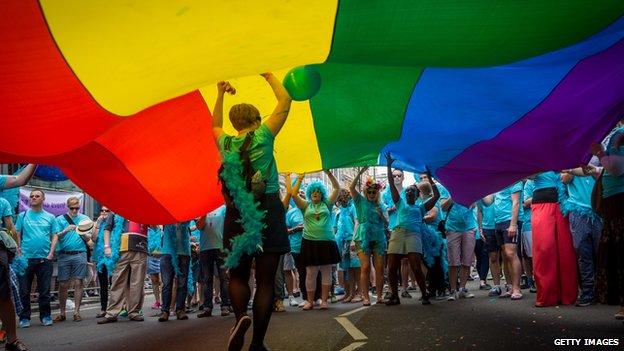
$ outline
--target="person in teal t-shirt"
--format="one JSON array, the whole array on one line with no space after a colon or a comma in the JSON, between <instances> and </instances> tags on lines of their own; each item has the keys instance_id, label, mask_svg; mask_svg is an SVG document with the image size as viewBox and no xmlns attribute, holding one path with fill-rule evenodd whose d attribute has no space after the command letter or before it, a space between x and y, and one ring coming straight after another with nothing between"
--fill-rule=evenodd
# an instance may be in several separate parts
<instances>
[{"instance_id":1,"label":"person in teal t-shirt","mask_svg":"<svg viewBox=\"0 0 624 351\"><path fill-rule=\"evenodd\" d=\"M364 184L363 188L365 196L363 196L355 189L362 174L369 168L363 166L351 183L349 187L350 194L354 202L356 209L357 218L359 223L351 245L357 251L361 266L360 279L360 286L362 290L364 300L363 305L367 307L371 305L369 297L364 288L369 286L371 269L370 261L372 255L375 269L375 272L383 272L384 266L384 258L387 244L385 230L387 223L387 218L380 200L380 195L381 185L369 178ZM383 274L376 274L375 277L376 290L378 301L384 301L382 296L383 278Z\"/></svg>"},{"instance_id":2,"label":"person in teal t-shirt","mask_svg":"<svg viewBox=\"0 0 624 351\"><path fill-rule=\"evenodd\" d=\"M328 309L327 301L331 284L332 265L339 262L340 256L334 235L331 209L338 196L340 188L338 181L330 171L324 171L332 184L332 191L328 196L324 185L319 181L308 184L306 191L306 199L302 199L298 193L303 179L303 175L299 176L292 190L292 197L298 207L304 214L303 238L301 248L301 258L306 268L306 285L307 299L303 307L304 310L312 310L314 303L314 294L318 272L320 271L322 284L320 309Z\"/></svg>"},{"instance_id":3,"label":"person in teal t-shirt","mask_svg":"<svg viewBox=\"0 0 624 351\"><path fill-rule=\"evenodd\" d=\"M391 167L394 160L389 152L386 156L388 182L393 202L397 210L397 223L391 235L388 247L388 273L391 296L385 304L394 305L400 304L398 289L398 273L402 258L406 256L417 283L422 293L422 305L430 304L430 295L427 289L424 275L421 268L423 251L422 244L422 236L425 229L424 218L427 212L433 208L439 198L440 194L430 175L428 177L428 181L432 188L433 196L424 203L419 200L419 190L415 185L409 186L405 192L405 198L401 198L399 190L393 180L394 176Z\"/></svg>"},{"instance_id":4,"label":"person in teal t-shirt","mask_svg":"<svg viewBox=\"0 0 624 351\"><path fill-rule=\"evenodd\" d=\"M523 260L524 270L527 277L530 293L536 293L537 291L533 274L533 242L532 237L531 214L531 208L534 189L534 181L530 179L527 179L524 185L523 191L522 206L524 210L522 220L522 230L521 239L523 247Z\"/></svg>"},{"instance_id":5,"label":"person in teal t-shirt","mask_svg":"<svg viewBox=\"0 0 624 351\"><path fill-rule=\"evenodd\" d=\"M244 181L255 178L252 187L260 198L258 210L266 211L262 219L261 245L256 244L258 236L256 232L248 232L244 230L242 220L246 220L249 225L258 225L257 221L252 221L247 217L241 217L241 211L253 211L253 203L244 200L249 197L242 195L228 202L224 225L224 246L232 252L225 261L231 266L230 273L230 296L236 317L233 333L228 340L228 348L240 349L244 343L244 336L252 321L247 314L247 305L251 296L248 279L251 269L253 257L255 260L256 272L256 291L254 297L253 317L254 331L251 347L263 348L265 334L273 311L271 307L274 297L275 276L279 266L280 256L290 251L290 247L284 219L285 210L279 196L278 176L274 155L274 141L286 121L292 103L292 99L278 78L270 72L261 74L272 89L277 101L274 110L263 123L259 110L255 106L245 103L236 104L230 108L229 119L238 134L234 136L227 136L223 129L223 103L225 92L235 95L236 91L229 82L218 82L216 99L212 117L212 128L215 139L223 156L230 156L231 161L223 164L223 172L236 174L235 157L241 157L251 163L252 172L247 168L239 181ZM244 245L231 245L232 239L241 235L245 236L234 243L253 241L251 245L257 248L254 257L246 252ZM236 187L236 180L223 178L224 182ZM246 139L249 146L244 153L240 150ZM224 191L226 197L230 197L229 191Z\"/></svg>"},{"instance_id":6,"label":"person in teal t-shirt","mask_svg":"<svg viewBox=\"0 0 624 351\"><path fill-rule=\"evenodd\" d=\"M38 292L39 312L41 321L44 326L51 326L53 322L51 317L50 296L51 281L53 270L52 260L47 258L55 253L51 245L51 239L54 233L55 216L42 209L42 205L45 199L45 193L38 189L34 189L30 192L29 199L30 209L19 214L16 225L16 229L20 238L22 256L28 260L28 266L24 275L18 277L23 309L19 316L19 327L30 327L31 308L30 295L33 281L36 275Z\"/></svg>"},{"instance_id":7,"label":"person in teal t-shirt","mask_svg":"<svg viewBox=\"0 0 624 351\"><path fill-rule=\"evenodd\" d=\"M624 288L622 284L622 277L624 277L624 261L621 256L624 251L624 119L619 121L619 126L609 139L606 151L599 142L592 145L592 153L599 158L604 170L601 181L602 193L600 204L600 211L604 221L604 226L598 254L601 259L597 268L597 300L602 303L619 303L621 309L615 314L616 319L624 320Z\"/></svg>"},{"instance_id":8,"label":"person in teal t-shirt","mask_svg":"<svg viewBox=\"0 0 624 351\"><path fill-rule=\"evenodd\" d=\"M354 231L358 224L356 210L349 193L347 189L341 189L336 204L339 210L336 220L336 238L341 256L339 275L339 280L345 288L345 295L342 302L351 302L354 298L362 299L356 296L357 292L357 281L360 275L360 264L356 251L351 249L351 242L353 238Z\"/></svg>"},{"instance_id":9,"label":"person in teal t-shirt","mask_svg":"<svg viewBox=\"0 0 624 351\"><path fill-rule=\"evenodd\" d=\"M90 221L89 217L78 212L80 209L80 199L76 197L71 197L67 199L68 213L56 217L54 230L55 234L52 239L51 248L56 248L58 242L58 270L60 314L53 320L56 322L61 322L66 320L66 302L69 288L72 282L74 283L74 296L75 304L73 321L81 321L80 308L84 286L83 280L87 275L87 256L88 246L92 242L88 239L78 234L75 229L82 221ZM52 255L47 258L52 259Z\"/></svg>"}]
</instances>

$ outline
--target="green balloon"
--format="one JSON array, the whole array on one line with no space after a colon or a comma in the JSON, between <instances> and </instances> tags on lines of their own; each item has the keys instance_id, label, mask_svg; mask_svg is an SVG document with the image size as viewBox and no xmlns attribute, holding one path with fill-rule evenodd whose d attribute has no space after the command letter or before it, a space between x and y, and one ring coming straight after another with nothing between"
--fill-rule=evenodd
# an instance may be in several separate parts
<instances>
[{"instance_id":1,"label":"green balloon","mask_svg":"<svg viewBox=\"0 0 624 351\"><path fill-rule=\"evenodd\" d=\"M308 100L316 95L320 89L321 81L321 77L319 72L315 66L300 66L292 69L285 75L283 82L285 88L293 100L298 101L303 101Z\"/></svg>"}]
</instances>

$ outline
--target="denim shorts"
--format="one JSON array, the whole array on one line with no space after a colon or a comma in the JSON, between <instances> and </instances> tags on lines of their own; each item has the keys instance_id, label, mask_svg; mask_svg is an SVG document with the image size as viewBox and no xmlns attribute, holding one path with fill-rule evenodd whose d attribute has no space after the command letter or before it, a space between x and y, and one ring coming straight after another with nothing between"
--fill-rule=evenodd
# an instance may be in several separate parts
<instances>
[{"instance_id":1,"label":"denim shorts","mask_svg":"<svg viewBox=\"0 0 624 351\"><path fill-rule=\"evenodd\" d=\"M61 282L67 281L71 279L84 279L87 275L87 252L80 252L82 253L74 254L70 255L61 253L58 259L58 281Z\"/></svg>"}]
</instances>

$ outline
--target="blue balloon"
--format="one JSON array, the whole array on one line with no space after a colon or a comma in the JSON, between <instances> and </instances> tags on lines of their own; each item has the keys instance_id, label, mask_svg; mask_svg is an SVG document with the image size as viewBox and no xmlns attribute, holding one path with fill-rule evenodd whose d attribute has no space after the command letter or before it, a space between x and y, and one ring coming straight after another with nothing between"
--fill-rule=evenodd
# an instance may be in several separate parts
<instances>
[{"instance_id":1,"label":"blue balloon","mask_svg":"<svg viewBox=\"0 0 624 351\"><path fill-rule=\"evenodd\" d=\"M48 181L64 181L69 179L59 168L50 166L39 165L35 173L35 177Z\"/></svg>"}]
</instances>

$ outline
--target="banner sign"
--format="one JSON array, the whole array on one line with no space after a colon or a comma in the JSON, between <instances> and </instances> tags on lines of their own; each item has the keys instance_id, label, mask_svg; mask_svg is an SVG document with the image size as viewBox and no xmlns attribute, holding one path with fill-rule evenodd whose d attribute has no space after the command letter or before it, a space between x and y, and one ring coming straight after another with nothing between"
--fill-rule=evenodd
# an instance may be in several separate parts
<instances>
[{"instance_id":1,"label":"banner sign","mask_svg":"<svg viewBox=\"0 0 624 351\"><path fill-rule=\"evenodd\" d=\"M80 199L80 213L84 213L84 193L80 192L66 192L50 190L43 190L45 194L45 199L43 205L44 210L56 216L58 216L68 212L68 209L66 205L67 199L71 197L76 197ZM19 197L19 213L30 209L29 202L30 191L34 188L27 187L21 187Z\"/></svg>"}]
</instances>

